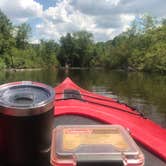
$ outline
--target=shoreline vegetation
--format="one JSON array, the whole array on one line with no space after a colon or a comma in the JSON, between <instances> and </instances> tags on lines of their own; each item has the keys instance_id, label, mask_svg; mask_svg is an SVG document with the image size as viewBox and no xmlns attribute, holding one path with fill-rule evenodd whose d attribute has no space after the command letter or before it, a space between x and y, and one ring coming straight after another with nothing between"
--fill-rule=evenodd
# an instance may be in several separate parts
<instances>
[{"instance_id":1,"label":"shoreline vegetation","mask_svg":"<svg viewBox=\"0 0 166 166\"><path fill-rule=\"evenodd\" d=\"M28 42L31 35L31 27L25 23L15 26L11 22L4 13L0 9L0 70L15 71L22 71L26 70L30 71L35 70L41 70L45 68L60 68L68 70L69 69L75 70L76 69L84 70L93 68L100 69L114 69L130 71L138 71L149 72L166 73L166 19L158 19L146 14L141 16L133 21L128 29L113 39L105 42L95 42L91 33L84 31L69 33L61 37L58 43L53 40L45 40L41 39L39 44L34 44Z\"/></svg>"},{"instance_id":2,"label":"shoreline vegetation","mask_svg":"<svg viewBox=\"0 0 166 166\"><path fill-rule=\"evenodd\" d=\"M52 69L59 70L59 69L68 70L91 70L89 69L101 70L105 68L99 67L71 67L59 66L57 67L51 67L51 68ZM50 68L7 68L9 69L5 68L7 69L1 69L1 71L10 71L14 72L25 71L38 71L48 69Z\"/></svg>"},{"instance_id":3,"label":"shoreline vegetation","mask_svg":"<svg viewBox=\"0 0 166 166\"><path fill-rule=\"evenodd\" d=\"M41 68L25 68L19 69L15 68L11 68L9 69L4 69L4 71L18 72L21 71L35 71L44 70Z\"/></svg>"}]
</instances>

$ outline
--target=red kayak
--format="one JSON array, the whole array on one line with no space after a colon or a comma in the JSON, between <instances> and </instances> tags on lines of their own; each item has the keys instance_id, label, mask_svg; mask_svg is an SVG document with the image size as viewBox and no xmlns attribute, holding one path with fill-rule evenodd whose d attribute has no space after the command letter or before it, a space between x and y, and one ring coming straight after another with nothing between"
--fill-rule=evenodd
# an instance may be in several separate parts
<instances>
[{"instance_id":1,"label":"red kayak","mask_svg":"<svg viewBox=\"0 0 166 166\"><path fill-rule=\"evenodd\" d=\"M67 114L75 114L83 116L87 116L104 122L108 124L117 124L121 125L130 130L132 137L143 145L149 150L157 155L165 161L166 161L166 129L162 128L157 124L150 120L146 118L140 113L134 109L113 99L96 94L85 90L76 85L70 78L66 78L64 81L55 88L56 92L55 106L55 110L54 112L55 116Z\"/></svg>"}]
</instances>

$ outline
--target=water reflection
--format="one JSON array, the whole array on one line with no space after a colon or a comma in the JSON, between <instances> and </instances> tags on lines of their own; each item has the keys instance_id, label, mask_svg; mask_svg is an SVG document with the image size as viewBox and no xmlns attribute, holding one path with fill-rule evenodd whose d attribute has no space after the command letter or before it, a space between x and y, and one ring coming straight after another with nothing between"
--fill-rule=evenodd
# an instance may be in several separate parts
<instances>
[{"instance_id":1,"label":"water reflection","mask_svg":"<svg viewBox=\"0 0 166 166\"><path fill-rule=\"evenodd\" d=\"M67 72L64 70L42 70L38 71L32 71L10 72L0 72L0 82L1 84L6 82L28 80L37 81L45 83L54 86L58 84L62 81L68 76L72 78L78 85L93 92L102 94L103 95L117 99L137 108L145 114L146 116L155 121L164 127L166 127L166 76L164 75L151 74L135 73L128 73L121 71L92 70L68 70Z\"/></svg>"}]
</instances>

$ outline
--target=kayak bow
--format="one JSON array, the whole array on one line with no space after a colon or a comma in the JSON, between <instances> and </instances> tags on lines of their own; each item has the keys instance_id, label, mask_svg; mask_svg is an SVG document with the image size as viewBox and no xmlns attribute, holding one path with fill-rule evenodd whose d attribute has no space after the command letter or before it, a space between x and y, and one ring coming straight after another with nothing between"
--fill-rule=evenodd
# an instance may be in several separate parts
<instances>
[{"instance_id":1,"label":"kayak bow","mask_svg":"<svg viewBox=\"0 0 166 166\"><path fill-rule=\"evenodd\" d=\"M110 98L93 93L85 90L76 85L70 78L66 78L64 81L55 88L56 93L55 106L55 110L54 112L55 116L67 114L74 114L83 116L87 116L104 122L110 124L117 124L121 125L130 130L132 137L143 145L149 150L157 155L161 158L166 161L166 129L162 128L157 124L150 120L146 118L140 113L125 104L120 103Z\"/></svg>"}]
</instances>

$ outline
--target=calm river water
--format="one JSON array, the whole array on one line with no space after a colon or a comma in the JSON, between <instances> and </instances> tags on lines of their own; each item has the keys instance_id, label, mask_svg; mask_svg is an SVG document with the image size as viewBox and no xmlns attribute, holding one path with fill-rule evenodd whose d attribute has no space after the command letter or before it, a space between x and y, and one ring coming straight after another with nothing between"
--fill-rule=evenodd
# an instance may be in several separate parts
<instances>
[{"instance_id":1,"label":"calm river water","mask_svg":"<svg viewBox=\"0 0 166 166\"><path fill-rule=\"evenodd\" d=\"M128 73L121 71L92 70L71 70L67 71L63 70L40 70L38 71L30 71L8 72L0 72L0 84L8 82L25 80L29 80L42 82L50 85L55 86L65 79L68 76L76 82L80 86L88 90L107 96L112 97L128 104L135 107L139 110L143 112L147 117L160 124L161 126L166 128L166 75L149 74L132 72Z\"/></svg>"}]
</instances>

